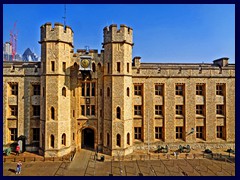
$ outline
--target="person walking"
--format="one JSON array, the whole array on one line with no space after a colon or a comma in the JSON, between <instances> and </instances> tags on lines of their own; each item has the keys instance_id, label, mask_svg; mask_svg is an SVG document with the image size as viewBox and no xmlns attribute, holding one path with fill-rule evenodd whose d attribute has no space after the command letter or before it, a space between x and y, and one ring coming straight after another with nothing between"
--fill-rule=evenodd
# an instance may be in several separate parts
<instances>
[{"instance_id":1,"label":"person walking","mask_svg":"<svg viewBox=\"0 0 240 180\"><path fill-rule=\"evenodd\" d=\"M17 162L16 174L20 174L21 173L22 163L20 159L18 163Z\"/></svg>"},{"instance_id":2,"label":"person walking","mask_svg":"<svg viewBox=\"0 0 240 180\"><path fill-rule=\"evenodd\" d=\"M19 156L20 152L20 148L19 143L16 147L16 156Z\"/></svg>"}]
</instances>

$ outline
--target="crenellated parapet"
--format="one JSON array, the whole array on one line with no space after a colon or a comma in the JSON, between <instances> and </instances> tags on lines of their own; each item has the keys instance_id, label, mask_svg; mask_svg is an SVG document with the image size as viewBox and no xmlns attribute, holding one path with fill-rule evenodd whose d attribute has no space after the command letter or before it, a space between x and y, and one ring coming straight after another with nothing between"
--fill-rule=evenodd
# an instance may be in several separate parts
<instances>
[{"instance_id":1,"label":"crenellated parapet","mask_svg":"<svg viewBox=\"0 0 240 180\"><path fill-rule=\"evenodd\" d=\"M104 33L104 43L102 44L112 43L116 42L117 43L121 42L123 43L127 43L133 45L133 29L127 26L122 24L120 25L120 29L118 29L116 24L111 24L113 25L108 26L103 29Z\"/></svg>"},{"instance_id":2,"label":"crenellated parapet","mask_svg":"<svg viewBox=\"0 0 240 180\"><path fill-rule=\"evenodd\" d=\"M64 28L64 25L60 23L55 23L53 27L51 23L45 23L45 24L41 26L41 38L40 43L47 41L62 42L70 44L72 47L73 45L73 36L74 34L72 30L69 26L65 26Z\"/></svg>"}]
</instances>

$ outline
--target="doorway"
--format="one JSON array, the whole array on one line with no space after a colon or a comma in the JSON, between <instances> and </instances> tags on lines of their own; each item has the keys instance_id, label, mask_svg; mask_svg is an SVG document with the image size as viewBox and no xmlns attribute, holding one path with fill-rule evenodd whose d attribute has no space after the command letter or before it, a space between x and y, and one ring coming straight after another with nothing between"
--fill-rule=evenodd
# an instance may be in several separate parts
<instances>
[{"instance_id":1,"label":"doorway","mask_svg":"<svg viewBox=\"0 0 240 180\"><path fill-rule=\"evenodd\" d=\"M86 128L82 130L82 148L87 148L87 149L91 148L89 149L94 149L94 130L89 128Z\"/></svg>"}]
</instances>

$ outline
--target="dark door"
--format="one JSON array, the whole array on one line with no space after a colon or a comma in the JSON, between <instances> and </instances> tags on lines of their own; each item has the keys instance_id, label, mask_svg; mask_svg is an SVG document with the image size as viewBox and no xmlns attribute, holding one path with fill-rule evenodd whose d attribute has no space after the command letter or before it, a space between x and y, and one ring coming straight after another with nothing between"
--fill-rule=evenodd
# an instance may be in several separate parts
<instances>
[{"instance_id":1,"label":"dark door","mask_svg":"<svg viewBox=\"0 0 240 180\"><path fill-rule=\"evenodd\" d=\"M93 148L94 150L94 132L93 130L89 128L85 128L82 132L82 148Z\"/></svg>"}]
</instances>

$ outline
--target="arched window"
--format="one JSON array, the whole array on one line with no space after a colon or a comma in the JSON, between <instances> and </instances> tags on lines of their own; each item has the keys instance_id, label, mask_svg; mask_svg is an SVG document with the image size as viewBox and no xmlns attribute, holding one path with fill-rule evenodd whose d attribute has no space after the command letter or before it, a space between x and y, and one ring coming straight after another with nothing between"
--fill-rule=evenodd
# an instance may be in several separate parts
<instances>
[{"instance_id":1,"label":"arched window","mask_svg":"<svg viewBox=\"0 0 240 180\"><path fill-rule=\"evenodd\" d=\"M107 146L109 146L110 142L110 136L108 132L107 134Z\"/></svg>"},{"instance_id":2,"label":"arched window","mask_svg":"<svg viewBox=\"0 0 240 180\"><path fill-rule=\"evenodd\" d=\"M121 111L120 107L117 107L117 112L116 112L118 120L119 119L121 119Z\"/></svg>"},{"instance_id":3,"label":"arched window","mask_svg":"<svg viewBox=\"0 0 240 180\"><path fill-rule=\"evenodd\" d=\"M66 133L62 134L62 145L65 145L66 147L66 134L64 134Z\"/></svg>"},{"instance_id":4,"label":"arched window","mask_svg":"<svg viewBox=\"0 0 240 180\"><path fill-rule=\"evenodd\" d=\"M51 107L51 119L53 119L54 121L55 117L55 113L54 115L55 112L54 107Z\"/></svg>"},{"instance_id":5,"label":"arched window","mask_svg":"<svg viewBox=\"0 0 240 180\"><path fill-rule=\"evenodd\" d=\"M75 61L74 65L74 69L77 69L78 67L77 63Z\"/></svg>"},{"instance_id":6,"label":"arched window","mask_svg":"<svg viewBox=\"0 0 240 180\"><path fill-rule=\"evenodd\" d=\"M96 70L96 68L95 63L92 63L92 71L95 72Z\"/></svg>"},{"instance_id":7,"label":"arched window","mask_svg":"<svg viewBox=\"0 0 240 180\"><path fill-rule=\"evenodd\" d=\"M108 86L107 91L107 95L109 98L110 94L110 88Z\"/></svg>"},{"instance_id":8,"label":"arched window","mask_svg":"<svg viewBox=\"0 0 240 180\"><path fill-rule=\"evenodd\" d=\"M54 147L54 135L51 135L50 140L50 145L53 149Z\"/></svg>"},{"instance_id":9,"label":"arched window","mask_svg":"<svg viewBox=\"0 0 240 180\"><path fill-rule=\"evenodd\" d=\"M129 98L130 92L130 90L128 86L127 91L127 95Z\"/></svg>"},{"instance_id":10,"label":"arched window","mask_svg":"<svg viewBox=\"0 0 240 180\"><path fill-rule=\"evenodd\" d=\"M121 146L121 138L120 134L117 134L117 146Z\"/></svg>"},{"instance_id":11,"label":"arched window","mask_svg":"<svg viewBox=\"0 0 240 180\"><path fill-rule=\"evenodd\" d=\"M66 98L66 88L64 86L62 89L62 96L65 96Z\"/></svg>"},{"instance_id":12,"label":"arched window","mask_svg":"<svg viewBox=\"0 0 240 180\"><path fill-rule=\"evenodd\" d=\"M101 71L101 63L98 63L98 69L100 73Z\"/></svg>"},{"instance_id":13,"label":"arched window","mask_svg":"<svg viewBox=\"0 0 240 180\"><path fill-rule=\"evenodd\" d=\"M130 145L130 133L127 133L127 144Z\"/></svg>"}]
</instances>

